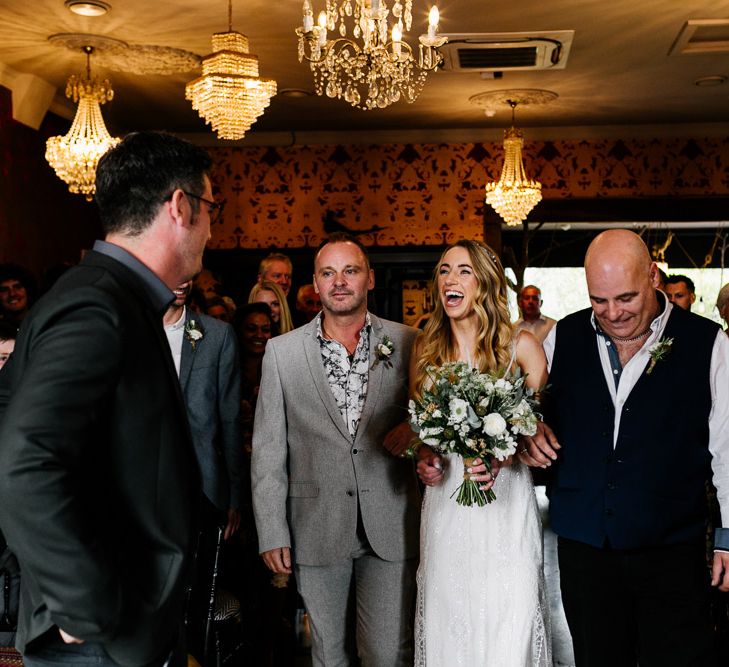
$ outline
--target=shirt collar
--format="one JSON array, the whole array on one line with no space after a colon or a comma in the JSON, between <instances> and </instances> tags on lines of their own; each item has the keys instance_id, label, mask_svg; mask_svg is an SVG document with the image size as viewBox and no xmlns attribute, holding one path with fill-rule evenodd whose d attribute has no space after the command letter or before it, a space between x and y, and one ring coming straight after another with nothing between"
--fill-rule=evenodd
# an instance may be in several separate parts
<instances>
[{"instance_id":1,"label":"shirt collar","mask_svg":"<svg viewBox=\"0 0 729 667\"><path fill-rule=\"evenodd\" d=\"M143 283L148 291L150 299L154 308L163 312L174 299L174 294L155 273L125 249L117 245L102 240L98 240L94 242L93 250L117 261L135 274Z\"/></svg>"},{"instance_id":2,"label":"shirt collar","mask_svg":"<svg viewBox=\"0 0 729 667\"><path fill-rule=\"evenodd\" d=\"M165 326L165 330L170 331L176 331L183 328L185 324L186 314L186 308L187 307L183 306L181 315L179 319L175 322L169 325Z\"/></svg>"},{"instance_id":3,"label":"shirt collar","mask_svg":"<svg viewBox=\"0 0 729 667\"><path fill-rule=\"evenodd\" d=\"M322 325L323 311L320 311L315 318L316 322L316 334L320 341L329 342L332 340L327 338L323 334ZM363 332L371 330L371 320L370 313L366 311L365 322L360 332L360 336L362 336Z\"/></svg>"}]
</instances>

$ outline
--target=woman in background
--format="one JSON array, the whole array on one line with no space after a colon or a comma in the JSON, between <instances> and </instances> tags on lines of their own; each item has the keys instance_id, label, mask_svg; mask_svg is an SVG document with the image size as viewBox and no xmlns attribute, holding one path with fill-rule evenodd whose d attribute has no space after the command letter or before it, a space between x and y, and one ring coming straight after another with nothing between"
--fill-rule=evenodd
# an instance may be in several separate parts
<instances>
[{"instance_id":1,"label":"woman in background","mask_svg":"<svg viewBox=\"0 0 729 667\"><path fill-rule=\"evenodd\" d=\"M294 329L291 313L284 293L278 284L268 281L264 281L254 285L249 294L248 303L253 303L260 302L268 304L271 310L272 319L274 327L273 335L284 334Z\"/></svg>"}]
</instances>

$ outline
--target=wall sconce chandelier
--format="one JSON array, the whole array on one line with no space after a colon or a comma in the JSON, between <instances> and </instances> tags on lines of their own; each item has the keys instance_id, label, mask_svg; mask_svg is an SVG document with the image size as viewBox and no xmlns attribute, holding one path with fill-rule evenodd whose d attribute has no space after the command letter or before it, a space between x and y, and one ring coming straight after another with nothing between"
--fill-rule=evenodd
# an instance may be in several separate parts
<instances>
[{"instance_id":1,"label":"wall sconce chandelier","mask_svg":"<svg viewBox=\"0 0 729 667\"><path fill-rule=\"evenodd\" d=\"M299 63L306 57L314 74L315 89L318 95L342 99L355 107L366 110L386 107L402 99L412 104L419 95L425 83L428 73L436 69L444 60L438 50L448 39L437 34L439 15L437 7L433 6L429 14L428 33L420 36L417 59L411 47L402 36L411 29L413 0L395 0L389 10L386 0L326 0L326 10L319 13L316 26L314 22L311 0L303 0L303 25L297 29ZM387 19L392 16L392 28ZM353 24L349 29L347 23Z\"/></svg>"},{"instance_id":2,"label":"wall sconce chandelier","mask_svg":"<svg viewBox=\"0 0 729 667\"><path fill-rule=\"evenodd\" d=\"M515 109L518 104L544 104L552 101L559 96L551 91L533 89L494 91L473 96L469 101L485 108L486 115L492 116L496 105L505 104L510 106L512 114L512 127L504 131L504 147L505 155L501 175L498 181L487 183L485 200L501 217L508 226L516 226L522 223L531 211L542 200L541 183L528 178L524 168L522 155L523 133L515 127Z\"/></svg>"},{"instance_id":3,"label":"wall sconce chandelier","mask_svg":"<svg viewBox=\"0 0 729 667\"><path fill-rule=\"evenodd\" d=\"M228 1L228 32L213 34L212 39L213 53L203 58L202 65L203 75L186 85L186 99L192 101L192 106L217 134L218 138L236 140L242 138L268 106L272 97L278 89L274 80L259 78L258 57L249 52L248 38L242 34L232 30L232 0Z\"/></svg>"},{"instance_id":4,"label":"wall sconce chandelier","mask_svg":"<svg viewBox=\"0 0 729 667\"><path fill-rule=\"evenodd\" d=\"M113 99L113 91L107 79L101 81L91 78L90 67L90 57L94 47L87 46L83 48L87 56L86 77L78 77L73 75L68 79L65 94L79 104L72 126L66 135L50 137L47 141L45 157L60 179L68 184L70 192L84 194L87 201L91 201L95 192L96 167L100 157L111 148L118 143L119 139L111 136L105 126L99 105Z\"/></svg>"}]
</instances>

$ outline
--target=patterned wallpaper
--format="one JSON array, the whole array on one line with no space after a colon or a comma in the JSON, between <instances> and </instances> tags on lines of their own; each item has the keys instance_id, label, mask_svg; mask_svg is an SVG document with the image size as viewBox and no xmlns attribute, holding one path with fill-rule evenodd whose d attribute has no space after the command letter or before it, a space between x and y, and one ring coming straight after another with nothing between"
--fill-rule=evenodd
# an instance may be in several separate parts
<instances>
[{"instance_id":1,"label":"patterned wallpaper","mask_svg":"<svg viewBox=\"0 0 729 667\"><path fill-rule=\"evenodd\" d=\"M462 237L482 238L483 190L485 183L498 178L504 156L501 144L395 144L379 146L339 145L209 149L215 161L215 184L228 202L221 221L213 231L211 249L286 247L293 248L316 247L327 233L345 226L360 233L364 244L374 246L438 246ZM528 175L542 182L544 199L624 197L669 197L729 195L729 138L703 139L603 140L573 140L524 143L524 160Z\"/></svg>"}]
</instances>

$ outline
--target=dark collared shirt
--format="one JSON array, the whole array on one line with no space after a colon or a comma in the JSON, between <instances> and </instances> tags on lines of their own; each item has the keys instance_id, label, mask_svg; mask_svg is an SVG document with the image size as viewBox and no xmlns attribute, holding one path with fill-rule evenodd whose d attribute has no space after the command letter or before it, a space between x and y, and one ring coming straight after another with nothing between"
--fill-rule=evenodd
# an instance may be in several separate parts
<instances>
[{"instance_id":1,"label":"dark collared shirt","mask_svg":"<svg viewBox=\"0 0 729 667\"><path fill-rule=\"evenodd\" d=\"M112 243L106 241L98 240L94 243L93 250L118 261L141 279L147 288L152 305L159 312L163 313L174 299L174 294L153 271L126 250Z\"/></svg>"}]
</instances>

